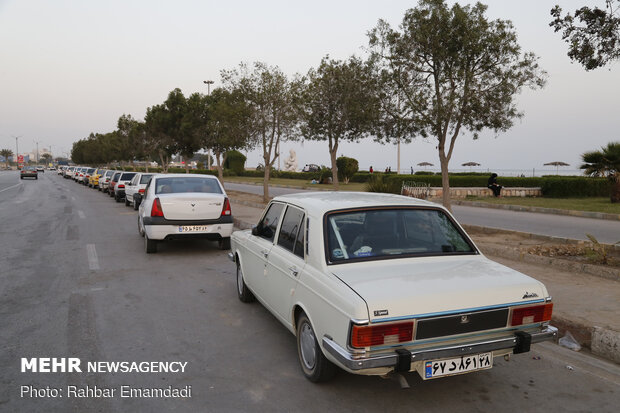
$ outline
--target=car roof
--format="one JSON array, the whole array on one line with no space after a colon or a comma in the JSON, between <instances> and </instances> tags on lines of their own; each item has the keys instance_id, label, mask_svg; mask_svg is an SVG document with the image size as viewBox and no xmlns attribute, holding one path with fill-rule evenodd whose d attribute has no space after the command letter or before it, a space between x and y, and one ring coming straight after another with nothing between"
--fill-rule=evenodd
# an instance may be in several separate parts
<instances>
[{"instance_id":1,"label":"car roof","mask_svg":"<svg viewBox=\"0 0 620 413\"><path fill-rule=\"evenodd\" d=\"M218 180L217 176L205 174L188 174L184 173L164 174L161 173L156 175L158 179L165 178L176 178L197 177L214 179Z\"/></svg>"},{"instance_id":2,"label":"car roof","mask_svg":"<svg viewBox=\"0 0 620 413\"><path fill-rule=\"evenodd\" d=\"M322 191L320 192L310 192L298 193L276 196L273 200L294 204L305 209L310 212L315 212L321 214L335 210L370 207L399 206L415 206L432 207L444 209L441 205L415 198L392 194L365 192L333 191Z\"/></svg>"}]
</instances>

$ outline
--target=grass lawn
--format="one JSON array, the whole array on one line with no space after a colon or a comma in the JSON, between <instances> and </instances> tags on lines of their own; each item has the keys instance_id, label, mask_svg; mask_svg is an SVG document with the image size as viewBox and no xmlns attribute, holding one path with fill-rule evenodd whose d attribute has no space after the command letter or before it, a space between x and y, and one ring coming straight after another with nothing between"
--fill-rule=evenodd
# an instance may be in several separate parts
<instances>
[{"instance_id":1,"label":"grass lawn","mask_svg":"<svg viewBox=\"0 0 620 413\"><path fill-rule=\"evenodd\" d=\"M497 198L475 197L468 197L465 201L470 201L485 202L493 204L503 204L527 206L572 210L598 212L614 214L620 214L620 204L611 204L609 197L603 198L599 197L585 198L557 198L507 197Z\"/></svg>"},{"instance_id":2,"label":"grass lawn","mask_svg":"<svg viewBox=\"0 0 620 413\"><path fill-rule=\"evenodd\" d=\"M328 189L333 189L333 185L325 184L312 184L308 181L297 179L271 178L269 182L273 185L284 185L296 187L301 187L311 189L323 190ZM263 181L263 177L225 177L223 181L243 183L258 183L262 185ZM344 184L341 182L339 186L339 190L344 191L365 191L365 183L354 183Z\"/></svg>"}]
</instances>

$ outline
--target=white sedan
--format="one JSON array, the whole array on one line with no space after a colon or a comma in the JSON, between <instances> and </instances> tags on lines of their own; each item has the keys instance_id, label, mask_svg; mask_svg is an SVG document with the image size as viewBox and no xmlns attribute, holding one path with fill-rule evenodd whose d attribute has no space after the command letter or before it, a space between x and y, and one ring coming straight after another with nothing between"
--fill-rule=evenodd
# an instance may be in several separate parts
<instances>
[{"instance_id":1,"label":"white sedan","mask_svg":"<svg viewBox=\"0 0 620 413\"><path fill-rule=\"evenodd\" d=\"M157 252L157 242L164 240L196 238L200 238L218 241L220 249L230 249L230 240L233 224L233 219L229 200L222 185L216 177L210 175L192 174L164 174L153 176L149 182L142 197L139 193L134 195L134 200L139 202L138 225L139 232L145 239L145 252L150 253Z\"/></svg>"},{"instance_id":2,"label":"white sedan","mask_svg":"<svg viewBox=\"0 0 620 413\"><path fill-rule=\"evenodd\" d=\"M311 381L322 381L331 377L337 366L351 373L373 375L417 371L424 380L492 368L494 358L530 351L530 344L556 338L557 329L549 325L553 304L544 284L484 257L450 213L440 205L397 195L342 192L323 192L277 196L267 207L257 226L250 230L233 232L230 257L237 265L237 296L245 303L256 298L296 336L299 361L304 375Z\"/></svg>"}]
</instances>

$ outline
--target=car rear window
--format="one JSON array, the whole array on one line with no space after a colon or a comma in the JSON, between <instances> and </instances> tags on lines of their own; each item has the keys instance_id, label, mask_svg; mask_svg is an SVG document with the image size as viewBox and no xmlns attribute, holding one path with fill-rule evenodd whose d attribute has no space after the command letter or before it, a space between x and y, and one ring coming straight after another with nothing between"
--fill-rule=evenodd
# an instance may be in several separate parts
<instances>
[{"instance_id":1,"label":"car rear window","mask_svg":"<svg viewBox=\"0 0 620 413\"><path fill-rule=\"evenodd\" d=\"M153 175L151 174L143 174L140 179L140 184L147 184L150 179L151 179Z\"/></svg>"},{"instance_id":2,"label":"car rear window","mask_svg":"<svg viewBox=\"0 0 620 413\"><path fill-rule=\"evenodd\" d=\"M87 170L87 172L88 174L92 174L95 170L95 168L91 168Z\"/></svg>"},{"instance_id":3,"label":"car rear window","mask_svg":"<svg viewBox=\"0 0 620 413\"><path fill-rule=\"evenodd\" d=\"M338 263L353 260L369 260L414 256L469 254L477 253L473 246L448 216L440 209L411 208L381 209L367 209L333 213L326 215L325 222L327 237L327 254L329 263Z\"/></svg>"},{"instance_id":4,"label":"car rear window","mask_svg":"<svg viewBox=\"0 0 620 413\"><path fill-rule=\"evenodd\" d=\"M130 173L123 173L119 180L125 181L126 180L130 180L137 174L134 172Z\"/></svg>"},{"instance_id":5,"label":"car rear window","mask_svg":"<svg viewBox=\"0 0 620 413\"><path fill-rule=\"evenodd\" d=\"M156 194L167 193L207 193L222 194L222 191L217 181L213 178L193 177L172 177L170 178L161 178L156 181Z\"/></svg>"}]
</instances>

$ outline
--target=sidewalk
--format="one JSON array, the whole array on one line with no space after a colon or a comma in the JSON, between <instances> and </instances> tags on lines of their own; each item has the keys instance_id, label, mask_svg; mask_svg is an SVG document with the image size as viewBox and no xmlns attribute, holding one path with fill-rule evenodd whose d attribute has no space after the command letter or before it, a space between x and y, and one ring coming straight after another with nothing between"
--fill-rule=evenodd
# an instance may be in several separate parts
<instances>
[{"instance_id":1,"label":"sidewalk","mask_svg":"<svg viewBox=\"0 0 620 413\"><path fill-rule=\"evenodd\" d=\"M554 307L552 324L559 328L562 337L567 329L583 346L591 349L592 353L620 363L620 282L593 275L561 269L554 266L513 260L506 258L506 254L502 254L501 246L495 245L491 248L480 245L482 252L492 259L518 271L528 274L544 283L554 300ZM242 196L231 196L235 228L248 229L257 223L263 211L261 205L244 200Z\"/></svg>"}]
</instances>

